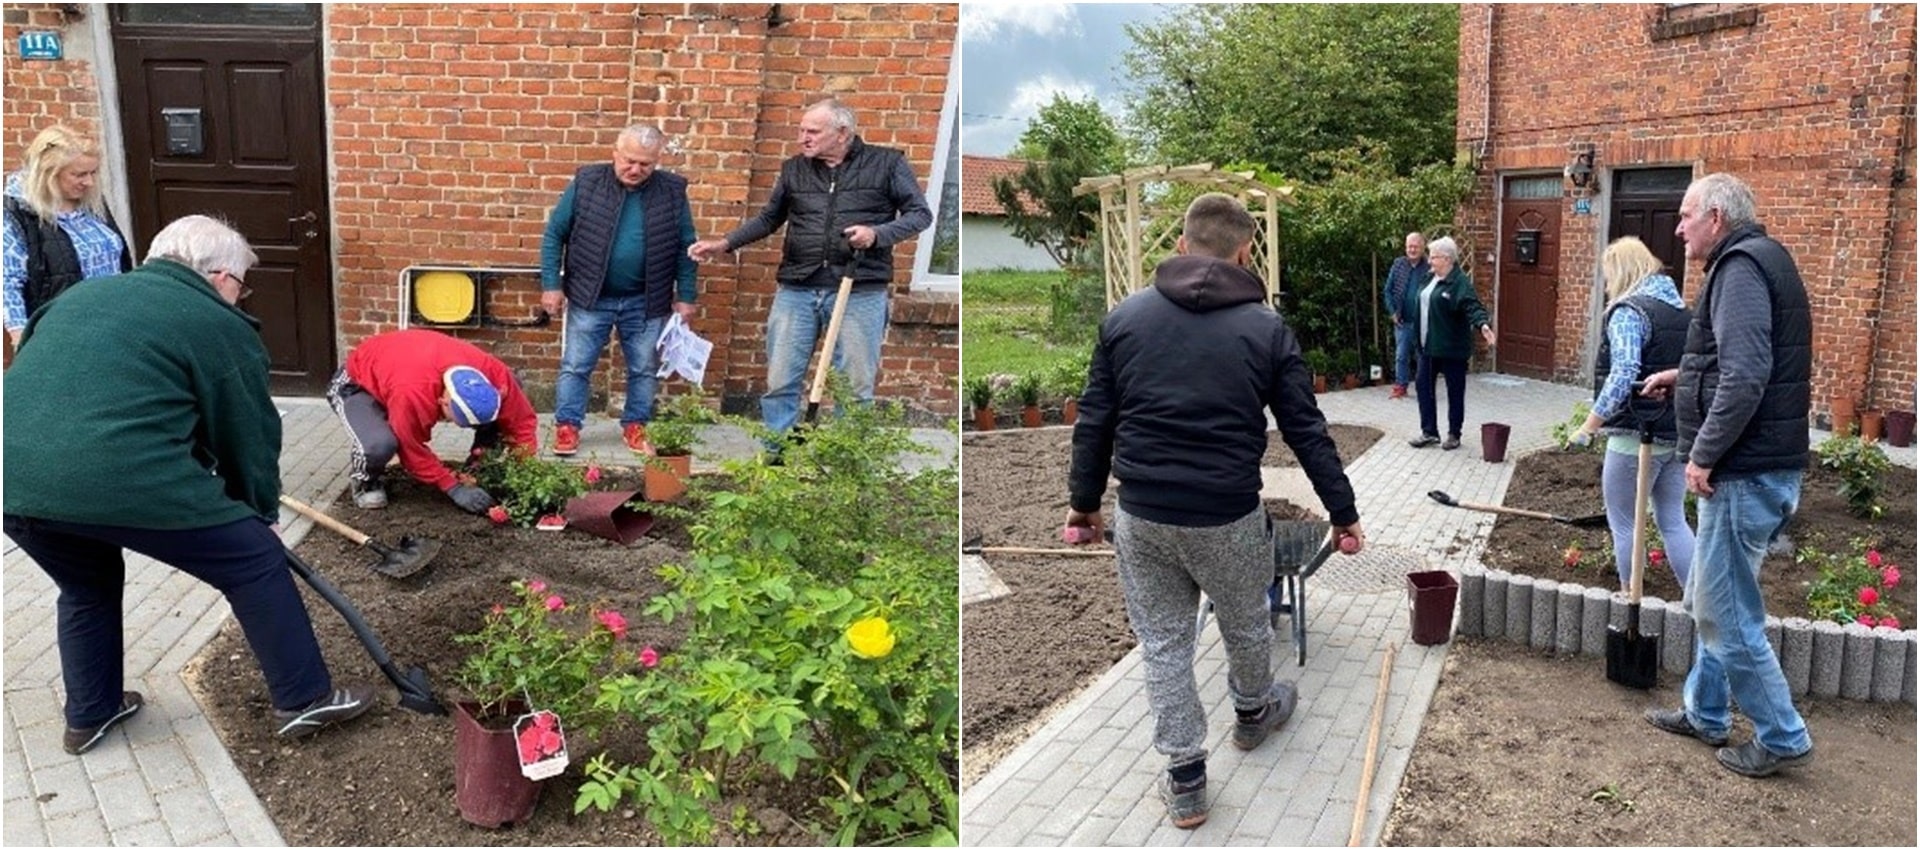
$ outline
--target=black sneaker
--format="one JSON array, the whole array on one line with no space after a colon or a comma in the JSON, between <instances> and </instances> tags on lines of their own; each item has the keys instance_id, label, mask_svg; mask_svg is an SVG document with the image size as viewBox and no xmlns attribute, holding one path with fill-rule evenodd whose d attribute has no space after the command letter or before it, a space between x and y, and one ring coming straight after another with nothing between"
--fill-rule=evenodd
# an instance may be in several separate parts
<instances>
[{"instance_id":1,"label":"black sneaker","mask_svg":"<svg viewBox=\"0 0 1920 850\"><path fill-rule=\"evenodd\" d=\"M1425 448L1439 443L1440 439L1437 435L1431 434L1423 434L1420 437L1408 440L1410 446L1416 448Z\"/></svg>"},{"instance_id":2,"label":"black sneaker","mask_svg":"<svg viewBox=\"0 0 1920 850\"><path fill-rule=\"evenodd\" d=\"M1458 435L1449 435L1440 445L1441 450L1450 451L1458 449L1461 444L1460 439Z\"/></svg>"},{"instance_id":3,"label":"black sneaker","mask_svg":"<svg viewBox=\"0 0 1920 850\"><path fill-rule=\"evenodd\" d=\"M1166 803L1170 822L1178 829L1192 829L1201 825L1208 819L1209 806L1205 793L1206 781L1204 775L1190 783L1175 782L1169 774L1163 772L1158 786L1161 796Z\"/></svg>"},{"instance_id":4,"label":"black sneaker","mask_svg":"<svg viewBox=\"0 0 1920 850\"><path fill-rule=\"evenodd\" d=\"M1289 719L1297 703L1297 689L1292 683L1282 682L1276 684L1277 694L1252 717L1238 717L1232 735L1233 745L1242 750L1253 750L1262 743L1277 729Z\"/></svg>"},{"instance_id":5,"label":"black sneaker","mask_svg":"<svg viewBox=\"0 0 1920 850\"><path fill-rule=\"evenodd\" d=\"M298 738L310 735L326 726L351 720L365 713L372 705L371 689L363 686L336 687L329 695L320 698L299 709L274 711L275 722L279 724L276 735L289 738Z\"/></svg>"},{"instance_id":6,"label":"black sneaker","mask_svg":"<svg viewBox=\"0 0 1920 850\"><path fill-rule=\"evenodd\" d=\"M1717 759L1725 767L1744 776L1758 778L1770 776L1780 770L1801 767L1811 762L1813 755L1812 747L1797 755L1781 756L1767 750L1754 739L1738 747L1724 748L1717 751Z\"/></svg>"},{"instance_id":7,"label":"black sneaker","mask_svg":"<svg viewBox=\"0 0 1920 850\"><path fill-rule=\"evenodd\" d=\"M63 736L63 748L66 753L73 755L79 755L88 751L98 744L112 728L139 711L144 703L143 695L135 691L124 691L121 705L116 713L97 726L88 728L67 728Z\"/></svg>"},{"instance_id":8,"label":"black sneaker","mask_svg":"<svg viewBox=\"0 0 1920 850\"><path fill-rule=\"evenodd\" d=\"M1711 746L1724 747L1728 740L1726 733L1707 733L1694 726L1688 718L1684 709L1649 709L1642 716L1651 725L1660 730L1674 734L1693 737Z\"/></svg>"}]
</instances>

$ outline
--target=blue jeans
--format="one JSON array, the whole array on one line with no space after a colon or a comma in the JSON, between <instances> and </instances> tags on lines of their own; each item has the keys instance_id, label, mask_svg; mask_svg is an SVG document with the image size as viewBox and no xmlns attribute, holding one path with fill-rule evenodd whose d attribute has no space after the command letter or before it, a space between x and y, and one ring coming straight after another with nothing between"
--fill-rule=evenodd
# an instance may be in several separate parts
<instances>
[{"instance_id":1,"label":"blue jeans","mask_svg":"<svg viewBox=\"0 0 1920 850\"><path fill-rule=\"evenodd\" d=\"M780 285L769 315L767 336L768 388L761 400L763 423L776 435L785 433L799 421L805 380L815 347L827 328L837 299L837 289ZM888 291L881 288L851 291L833 355L832 368L845 374L859 403L872 401L887 324Z\"/></svg>"},{"instance_id":2,"label":"blue jeans","mask_svg":"<svg viewBox=\"0 0 1920 850\"><path fill-rule=\"evenodd\" d=\"M1754 739L1772 754L1790 756L1806 752L1812 744L1803 719L1795 708L1777 657L1765 635L1765 614L1758 573L1770 541L1783 530L1798 504L1802 478L1801 470L1784 470L1714 483L1714 495L1697 499L1699 525L1695 561L1686 598L1695 622L1696 645L1694 663L1684 685L1684 705L1689 722L1704 733L1723 736L1730 726L1730 695L1754 724Z\"/></svg>"},{"instance_id":3,"label":"blue jeans","mask_svg":"<svg viewBox=\"0 0 1920 850\"><path fill-rule=\"evenodd\" d=\"M179 569L221 591L233 611L268 683L271 703L276 709L295 709L331 692L332 682L278 535L260 518L248 518L206 528L161 530L85 524L7 515L4 530L57 585L57 643L66 695L65 715L69 728L96 727L120 709L124 682L123 601L126 572L123 547Z\"/></svg>"},{"instance_id":4,"label":"blue jeans","mask_svg":"<svg viewBox=\"0 0 1920 850\"><path fill-rule=\"evenodd\" d=\"M568 303L564 344L556 389L555 423L580 426L584 420L588 381L613 331L617 328L626 366L626 396L621 418L622 425L650 422L657 385L657 342L666 324L667 316L649 318L645 315L646 297L642 295L600 298L590 310Z\"/></svg>"},{"instance_id":5,"label":"blue jeans","mask_svg":"<svg viewBox=\"0 0 1920 850\"><path fill-rule=\"evenodd\" d=\"M1395 350L1395 384L1403 387L1414 382L1417 372L1417 341L1418 327L1410 321L1394 326Z\"/></svg>"}]
</instances>

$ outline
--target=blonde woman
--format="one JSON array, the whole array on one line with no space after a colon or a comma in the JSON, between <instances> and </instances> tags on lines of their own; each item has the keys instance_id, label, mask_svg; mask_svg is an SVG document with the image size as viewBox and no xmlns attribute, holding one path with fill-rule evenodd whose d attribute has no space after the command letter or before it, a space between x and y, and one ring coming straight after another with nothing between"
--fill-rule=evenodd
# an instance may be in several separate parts
<instances>
[{"instance_id":1,"label":"blonde woman","mask_svg":"<svg viewBox=\"0 0 1920 850\"><path fill-rule=\"evenodd\" d=\"M26 148L24 167L7 177L4 193L4 326L16 347L33 312L79 280L127 272L134 267L128 245L104 204L99 185L100 156L96 143L59 124L41 131Z\"/></svg>"},{"instance_id":2,"label":"blonde woman","mask_svg":"<svg viewBox=\"0 0 1920 850\"><path fill-rule=\"evenodd\" d=\"M1631 383L1680 364L1691 315L1659 259L1636 237L1624 237L1613 242L1603 253L1601 264L1606 294L1605 333L1595 364L1595 394L1591 413L1570 441L1586 446L1596 433L1608 437L1601 481L1621 587L1625 590L1630 580L1640 425L1644 419L1655 436L1650 501L1667 560L1680 587L1686 589L1695 547L1695 536L1684 515L1685 459L1675 455L1676 421L1672 405L1633 397Z\"/></svg>"}]
</instances>

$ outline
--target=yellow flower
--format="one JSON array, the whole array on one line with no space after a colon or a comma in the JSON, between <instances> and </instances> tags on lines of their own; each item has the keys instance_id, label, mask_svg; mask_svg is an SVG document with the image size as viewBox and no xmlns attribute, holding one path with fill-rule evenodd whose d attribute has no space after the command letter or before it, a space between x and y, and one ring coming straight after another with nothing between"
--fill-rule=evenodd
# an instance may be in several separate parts
<instances>
[{"instance_id":1,"label":"yellow flower","mask_svg":"<svg viewBox=\"0 0 1920 850\"><path fill-rule=\"evenodd\" d=\"M890 653L895 644L895 636L888 622L881 617L869 617L858 621L849 626L845 633L849 645L856 654L865 658L875 659L884 657Z\"/></svg>"}]
</instances>

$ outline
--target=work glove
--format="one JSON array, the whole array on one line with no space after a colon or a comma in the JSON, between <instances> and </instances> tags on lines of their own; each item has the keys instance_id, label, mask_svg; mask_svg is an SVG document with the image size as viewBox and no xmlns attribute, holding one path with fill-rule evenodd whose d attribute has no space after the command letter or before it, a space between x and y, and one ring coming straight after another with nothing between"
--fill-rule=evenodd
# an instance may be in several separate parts
<instances>
[{"instance_id":1,"label":"work glove","mask_svg":"<svg viewBox=\"0 0 1920 850\"><path fill-rule=\"evenodd\" d=\"M449 496L459 507L468 512L476 515L483 514L496 503L494 499L483 489L477 486L468 484L458 484L447 492Z\"/></svg>"},{"instance_id":2,"label":"work glove","mask_svg":"<svg viewBox=\"0 0 1920 850\"><path fill-rule=\"evenodd\" d=\"M1568 446L1583 447L1587 447L1591 445L1595 435L1591 432L1583 428L1579 428L1572 432L1567 439Z\"/></svg>"}]
</instances>

